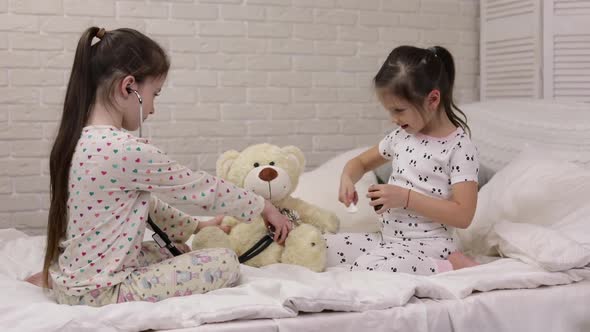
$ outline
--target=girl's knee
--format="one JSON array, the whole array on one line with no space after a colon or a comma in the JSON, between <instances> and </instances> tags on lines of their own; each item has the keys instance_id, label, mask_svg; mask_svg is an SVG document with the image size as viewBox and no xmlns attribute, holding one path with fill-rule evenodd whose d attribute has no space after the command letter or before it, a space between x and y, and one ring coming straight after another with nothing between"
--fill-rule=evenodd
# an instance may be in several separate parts
<instances>
[{"instance_id":1,"label":"girl's knee","mask_svg":"<svg viewBox=\"0 0 590 332\"><path fill-rule=\"evenodd\" d=\"M232 265L234 267L238 268L239 264L237 254L233 250L225 248L209 248L191 252L192 256L197 258L204 263L211 262L218 262L222 264Z\"/></svg>"},{"instance_id":2,"label":"girl's knee","mask_svg":"<svg viewBox=\"0 0 590 332\"><path fill-rule=\"evenodd\" d=\"M374 270L375 266L377 265L377 261L376 257L373 256L368 254L366 254L359 256L353 263L350 270L353 271Z\"/></svg>"},{"instance_id":3,"label":"girl's knee","mask_svg":"<svg viewBox=\"0 0 590 332\"><path fill-rule=\"evenodd\" d=\"M233 251L229 249L223 248L219 248L223 250L218 254L221 261L221 263L226 265L228 269L239 272L240 268L240 265L237 254Z\"/></svg>"},{"instance_id":4,"label":"girl's knee","mask_svg":"<svg viewBox=\"0 0 590 332\"><path fill-rule=\"evenodd\" d=\"M240 270L240 265L236 253L231 250L224 248L218 248L217 250L208 253L213 257L215 257L210 272L212 272L211 278L211 282L215 284L214 288L232 287L237 285L241 275ZM204 278L207 279L207 274Z\"/></svg>"},{"instance_id":5,"label":"girl's knee","mask_svg":"<svg viewBox=\"0 0 590 332\"><path fill-rule=\"evenodd\" d=\"M216 278L212 279L225 279L222 286L229 286L235 284L239 278L240 274L240 264L237 256L235 252L226 248L209 248L189 253L192 266L199 266L203 267L207 270L216 271Z\"/></svg>"}]
</instances>

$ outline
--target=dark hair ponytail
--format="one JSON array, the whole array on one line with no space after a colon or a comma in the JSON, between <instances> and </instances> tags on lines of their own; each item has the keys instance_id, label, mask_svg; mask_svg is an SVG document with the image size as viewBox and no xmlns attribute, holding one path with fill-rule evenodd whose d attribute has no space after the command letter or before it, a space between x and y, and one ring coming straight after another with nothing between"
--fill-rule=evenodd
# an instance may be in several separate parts
<instances>
[{"instance_id":1,"label":"dark hair ponytail","mask_svg":"<svg viewBox=\"0 0 590 332\"><path fill-rule=\"evenodd\" d=\"M85 30L78 43L66 93L61 123L50 154L50 205L48 217L47 245L43 269L43 284L48 287L48 270L50 266L57 258L59 254L59 241L65 237L67 221L68 180L72 157L77 143L87 119L91 104L95 98L96 86L90 77L90 61L92 40L99 30L96 26Z\"/></svg>"},{"instance_id":2,"label":"dark hair ponytail","mask_svg":"<svg viewBox=\"0 0 590 332\"><path fill-rule=\"evenodd\" d=\"M467 118L465 114L455 103L453 99L453 92L455 77L455 65L454 60L450 52L446 48L439 46L433 47L433 51L443 64L443 69L447 76L448 84L448 88L446 93L441 92L441 98L444 109L451 122L457 127L461 127L471 135L470 129L466 122Z\"/></svg>"},{"instance_id":3,"label":"dark hair ponytail","mask_svg":"<svg viewBox=\"0 0 590 332\"><path fill-rule=\"evenodd\" d=\"M409 46L399 46L392 51L374 78L375 88L385 88L395 95L407 100L420 110L425 99L432 90L436 89L440 91L442 105L450 121L456 126L462 128L470 134L470 130L466 122L466 115L453 101L453 90L455 78L455 65L451 53L445 48L441 46L436 46L426 49Z\"/></svg>"},{"instance_id":4,"label":"dark hair ponytail","mask_svg":"<svg viewBox=\"0 0 590 332\"><path fill-rule=\"evenodd\" d=\"M91 27L84 32L78 42L65 97L61 122L50 155L50 205L48 217L47 242L43 271L43 283L47 287L50 266L56 261L60 253L59 245L66 235L68 219L68 209L67 205L69 176L73 154L94 103L98 99L112 106L109 100L114 91L117 81L128 75L133 75L139 84L148 77L158 77L167 73L170 65L164 50L154 41L137 31L130 29L119 29L107 32L97 27ZM101 39L97 43L92 44L94 37Z\"/></svg>"}]
</instances>

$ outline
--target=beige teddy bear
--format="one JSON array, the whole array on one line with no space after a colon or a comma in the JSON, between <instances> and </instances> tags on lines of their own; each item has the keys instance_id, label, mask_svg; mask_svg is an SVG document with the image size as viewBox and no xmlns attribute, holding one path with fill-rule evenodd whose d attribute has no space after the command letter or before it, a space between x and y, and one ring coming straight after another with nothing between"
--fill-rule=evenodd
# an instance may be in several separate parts
<instances>
[{"instance_id":1,"label":"beige teddy bear","mask_svg":"<svg viewBox=\"0 0 590 332\"><path fill-rule=\"evenodd\" d=\"M233 150L223 153L217 161L217 176L225 179L239 186L252 191L271 201L280 210L290 213L293 219L297 219L294 223L294 228L290 233L283 246L273 242L263 251L243 263L251 266L259 267L275 263L281 263L301 265L318 272L324 271L326 263L326 243L322 233L327 232L336 233L340 225L336 215L299 199L290 196L297 186L299 178L304 170L305 159L302 151L294 146L279 147L271 144L259 144L251 146L240 152ZM234 217L224 217L223 224L233 226L229 235L215 227L207 227L196 234L192 243L193 250L215 247L225 247L233 249L239 256L243 255L268 233L267 229L261 217L257 217L250 223L239 223Z\"/></svg>"}]
</instances>

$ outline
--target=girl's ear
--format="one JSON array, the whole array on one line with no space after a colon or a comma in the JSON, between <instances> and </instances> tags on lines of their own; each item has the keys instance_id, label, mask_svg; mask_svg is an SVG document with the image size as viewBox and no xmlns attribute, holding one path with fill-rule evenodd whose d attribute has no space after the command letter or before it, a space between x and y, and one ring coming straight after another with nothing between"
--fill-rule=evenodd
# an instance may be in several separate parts
<instances>
[{"instance_id":1,"label":"girl's ear","mask_svg":"<svg viewBox=\"0 0 590 332\"><path fill-rule=\"evenodd\" d=\"M437 110L440 104L440 92L438 89L434 89L428 94L427 99L427 103L428 109L435 110Z\"/></svg>"},{"instance_id":2,"label":"girl's ear","mask_svg":"<svg viewBox=\"0 0 590 332\"><path fill-rule=\"evenodd\" d=\"M121 81L117 90L124 96L126 96L131 92L127 91L127 87L131 87L132 89L137 90L138 88L134 76L128 75L121 80Z\"/></svg>"}]
</instances>

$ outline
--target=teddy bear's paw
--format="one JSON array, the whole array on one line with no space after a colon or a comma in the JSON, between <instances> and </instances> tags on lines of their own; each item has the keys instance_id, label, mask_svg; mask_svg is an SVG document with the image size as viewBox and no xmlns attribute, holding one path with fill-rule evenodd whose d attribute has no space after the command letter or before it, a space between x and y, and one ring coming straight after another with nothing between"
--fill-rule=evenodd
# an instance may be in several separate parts
<instances>
[{"instance_id":1,"label":"teddy bear's paw","mask_svg":"<svg viewBox=\"0 0 590 332\"><path fill-rule=\"evenodd\" d=\"M308 223L315 226L323 233L334 233L338 232L340 224L340 220L334 213L326 211L319 211L314 216Z\"/></svg>"},{"instance_id":2,"label":"teddy bear's paw","mask_svg":"<svg viewBox=\"0 0 590 332\"><path fill-rule=\"evenodd\" d=\"M228 248L233 250L230 240L229 236L218 227L205 227L196 234L195 235L192 242L192 250L196 250L208 248Z\"/></svg>"},{"instance_id":3,"label":"teddy bear's paw","mask_svg":"<svg viewBox=\"0 0 590 332\"><path fill-rule=\"evenodd\" d=\"M323 232L335 233L338 232L340 225L340 221L336 214L332 213L333 212L328 212L326 216L325 228L324 228Z\"/></svg>"},{"instance_id":4,"label":"teddy bear's paw","mask_svg":"<svg viewBox=\"0 0 590 332\"><path fill-rule=\"evenodd\" d=\"M327 254L326 242L322 234L316 227L306 224L302 224L290 232L285 243L285 248L283 251L281 258L281 262L287 264L293 264L306 267L316 272L323 272L326 266Z\"/></svg>"}]
</instances>

